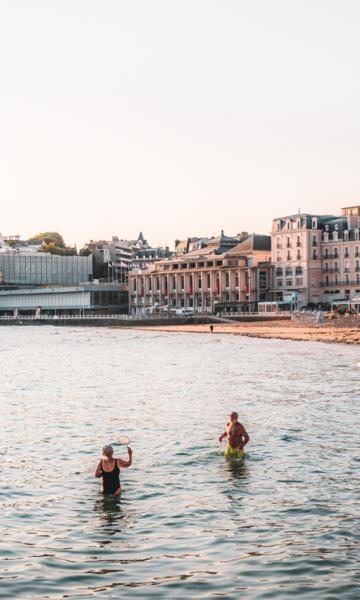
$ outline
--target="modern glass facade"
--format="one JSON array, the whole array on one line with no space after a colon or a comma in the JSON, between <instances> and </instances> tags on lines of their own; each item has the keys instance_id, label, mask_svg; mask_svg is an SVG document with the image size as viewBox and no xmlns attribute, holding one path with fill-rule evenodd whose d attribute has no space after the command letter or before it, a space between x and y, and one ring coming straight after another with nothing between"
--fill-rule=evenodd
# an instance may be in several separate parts
<instances>
[{"instance_id":1,"label":"modern glass facade","mask_svg":"<svg viewBox=\"0 0 360 600\"><path fill-rule=\"evenodd\" d=\"M59 256L46 254L22 255L16 255L0 254L0 280L6 284L25 285L71 285L88 282L92 276L92 260L91 256L87 257L71 256Z\"/></svg>"}]
</instances>

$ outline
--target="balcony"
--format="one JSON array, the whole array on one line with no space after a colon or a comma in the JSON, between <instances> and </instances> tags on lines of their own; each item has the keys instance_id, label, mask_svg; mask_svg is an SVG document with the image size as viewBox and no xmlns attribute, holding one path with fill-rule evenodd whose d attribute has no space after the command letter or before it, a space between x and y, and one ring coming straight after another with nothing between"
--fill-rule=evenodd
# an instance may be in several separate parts
<instances>
[{"instance_id":1,"label":"balcony","mask_svg":"<svg viewBox=\"0 0 360 600\"><path fill-rule=\"evenodd\" d=\"M329 259L338 259L339 257L339 255L337 254L330 254L326 255L325 253L322 258L326 260Z\"/></svg>"},{"instance_id":2,"label":"balcony","mask_svg":"<svg viewBox=\"0 0 360 600\"><path fill-rule=\"evenodd\" d=\"M326 282L322 282L320 283L320 287L335 287L354 286L358 286L360 285L360 281L348 280L350 281L338 281L336 282L332 281Z\"/></svg>"},{"instance_id":3,"label":"balcony","mask_svg":"<svg viewBox=\"0 0 360 600\"><path fill-rule=\"evenodd\" d=\"M324 274L329 273L339 273L339 269L337 268L327 268L329 269L324 268L323 271Z\"/></svg>"}]
</instances>

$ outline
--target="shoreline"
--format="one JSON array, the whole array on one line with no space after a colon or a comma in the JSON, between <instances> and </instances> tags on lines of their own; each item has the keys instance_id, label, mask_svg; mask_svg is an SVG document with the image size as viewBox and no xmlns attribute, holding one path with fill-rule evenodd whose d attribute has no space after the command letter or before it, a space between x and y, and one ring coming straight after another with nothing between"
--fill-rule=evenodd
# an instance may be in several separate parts
<instances>
[{"instance_id":1,"label":"shoreline","mask_svg":"<svg viewBox=\"0 0 360 600\"><path fill-rule=\"evenodd\" d=\"M167 333L194 333L214 335L220 334L237 335L245 337L252 337L264 339L276 339L294 341L313 341L327 343L342 343L350 345L360 345L360 328L351 327L347 328L325 327L305 327L295 326L290 322L285 324L283 321L274 321L271 325L262 323L247 323L213 324L213 333L211 333L209 325L194 324L182 325L172 325L146 326L136 327L136 329L144 331L161 331Z\"/></svg>"}]
</instances>

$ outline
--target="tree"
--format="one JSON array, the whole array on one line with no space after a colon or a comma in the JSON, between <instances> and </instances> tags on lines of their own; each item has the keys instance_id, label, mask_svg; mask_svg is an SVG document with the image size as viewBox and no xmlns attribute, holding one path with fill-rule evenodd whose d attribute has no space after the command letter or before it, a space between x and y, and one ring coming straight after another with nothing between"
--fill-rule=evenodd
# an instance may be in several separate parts
<instances>
[{"instance_id":1,"label":"tree","mask_svg":"<svg viewBox=\"0 0 360 600\"><path fill-rule=\"evenodd\" d=\"M65 244L64 243L63 237L57 232L44 232L36 235L28 240L29 242L36 241L43 241L44 244L53 244L57 247L59 248L63 248Z\"/></svg>"},{"instance_id":2,"label":"tree","mask_svg":"<svg viewBox=\"0 0 360 600\"><path fill-rule=\"evenodd\" d=\"M79 255L82 256L87 256L91 255L91 250L87 247L86 246L81 249L80 248Z\"/></svg>"}]
</instances>

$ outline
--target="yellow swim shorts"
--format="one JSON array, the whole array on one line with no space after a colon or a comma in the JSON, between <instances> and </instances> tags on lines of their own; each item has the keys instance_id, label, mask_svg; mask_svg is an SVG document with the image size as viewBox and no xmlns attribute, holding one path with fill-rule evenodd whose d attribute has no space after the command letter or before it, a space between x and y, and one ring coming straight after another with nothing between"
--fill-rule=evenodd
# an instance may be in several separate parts
<instances>
[{"instance_id":1,"label":"yellow swim shorts","mask_svg":"<svg viewBox=\"0 0 360 600\"><path fill-rule=\"evenodd\" d=\"M245 453L245 452L243 449L239 450L235 448L232 448L228 442L225 451L225 456L228 457L235 458L239 459L244 457Z\"/></svg>"}]
</instances>

